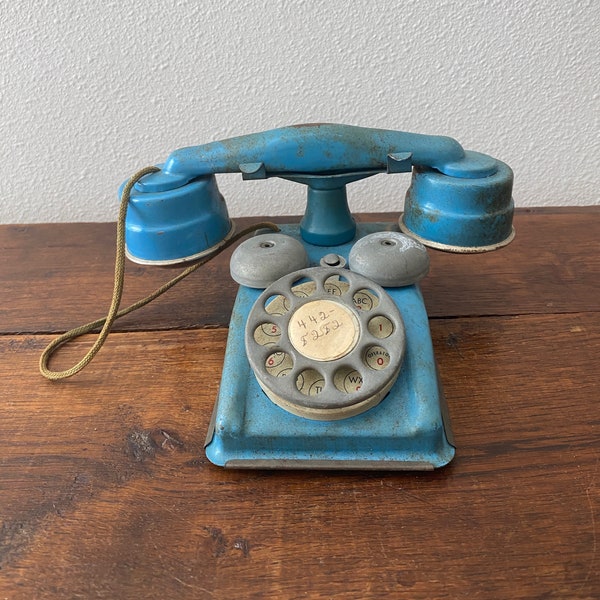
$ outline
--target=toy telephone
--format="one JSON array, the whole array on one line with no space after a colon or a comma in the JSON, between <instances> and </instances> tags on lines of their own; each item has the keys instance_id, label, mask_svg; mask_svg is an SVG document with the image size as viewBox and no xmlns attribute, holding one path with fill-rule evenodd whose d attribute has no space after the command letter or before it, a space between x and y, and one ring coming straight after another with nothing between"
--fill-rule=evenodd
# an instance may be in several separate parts
<instances>
[{"instance_id":1,"label":"toy telephone","mask_svg":"<svg viewBox=\"0 0 600 600\"><path fill-rule=\"evenodd\" d=\"M513 239L512 171L506 164L480 153L466 151L452 138L334 124L316 124L286 127L174 151L161 166L130 185L125 230L127 256L136 263L166 265L200 260L215 253L234 236L234 227L216 183L215 174L239 172L247 181L278 177L307 185L307 204L301 223L282 225L280 231L259 230L235 249L230 262L231 277L240 285L231 318L222 378L205 445L206 456L216 465L239 468L392 469L434 469L452 460L455 450L434 357L427 316L418 282L430 269L426 246L454 252L483 252L501 247ZM356 223L347 207L346 185L382 172L390 174L413 171L400 222Z\"/></svg>"}]
</instances>

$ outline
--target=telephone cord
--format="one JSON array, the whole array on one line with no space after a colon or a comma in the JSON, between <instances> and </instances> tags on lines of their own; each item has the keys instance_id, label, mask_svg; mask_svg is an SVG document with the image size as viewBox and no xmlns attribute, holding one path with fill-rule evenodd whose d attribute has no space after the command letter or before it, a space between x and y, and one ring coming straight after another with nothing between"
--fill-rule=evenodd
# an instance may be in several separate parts
<instances>
[{"instance_id":1,"label":"telephone cord","mask_svg":"<svg viewBox=\"0 0 600 600\"><path fill-rule=\"evenodd\" d=\"M136 182L146 175L158 171L157 167L151 166L140 170L131 177L123 188L117 224L117 235L113 294L109 310L106 317L85 324L72 329L54 339L46 348L41 355L39 363L40 373L49 380L59 380L73 376L87 366L93 359L102 347L115 321L120 318L146 305L166 292L179 282L215 257L243 237L261 229L269 229L275 232L280 231L276 224L269 222L263 222L252 225L236 233L220 246L192 265L149 295L124 309L119 310L124 284L125 262L125 220L129 203L131 191ZM71 368L61 371L51 370L48 366L50 359L59 347L76 338L102 327L94 344L81 360Z\"/></svg>"}]
</instances>

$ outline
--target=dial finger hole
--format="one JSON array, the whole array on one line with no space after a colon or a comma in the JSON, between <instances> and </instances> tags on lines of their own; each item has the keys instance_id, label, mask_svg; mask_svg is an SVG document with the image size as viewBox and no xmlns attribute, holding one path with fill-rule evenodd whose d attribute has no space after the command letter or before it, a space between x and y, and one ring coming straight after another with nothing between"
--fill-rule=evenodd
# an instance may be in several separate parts
<instances>
[{"instance_id":1,"label":"dial finger hole","mask_svg":"<svg viewBox=\"0 0 600 600\"><path fill-rule=\"evenodd\" d=\"M281 330L279 326L274 323L264 323L257 327L254 332L254 339L256 343L262 346L272 345L278 343L281 337Z\"/></svg>"},{"instance_id":2,"label":"dial finger hole","mask_svg":"<svg viewBox=\"0 0 600 600\"><path fill-rule=\"evenodd\" d=\"M289 310L290 308L290 303L288 299L283 295L279 294L275 294L267 298L264 303L264 309L268 314L284 316Z\"/></svg>"},{"instance_id":3,"label":"dial finger hole","mask_svg":"<svg viewBox=\"0 0 600 600\"><path fill-rule=\"evenodd\" d=\"M369 332L375 337L379 339L383 339L387 338L393 334L394 330L394 326L392 322L387 317L379 315L380 316L376 316L369 320L367 327Z\"/></svg>"},{"instance_id":4,"label":"dial finger hole","mask_svg":"<svg viewBox=\"0 0 600 600\"><path fill-rule=\"evenodd\" d=\"M297 389L303 394L307 396L316 396L322 392L325 384L325 379L319 372L314 369L305 369L297 376L296 385Z\"/></svg>"},{"instance_id":5,"label":"dial finger hole","mask_svg":"<svg viewBox=\"0 0 600 600\"><path fill-rule=\"evenodd\" d=\"M326 292L332 295L337 296L342 296L349 288L349 284L348 280L344 277L340 275L332 275L325 280L324 284L324 288Z\"/></svg>"},{"instance_id":6,"label":"dial finger hole","mask_svg":"<svg viewBox=\"0 0 600 600\"><path fill-rule=\"evenodd\" d=\"M339 391L350 394L358 392L361 388L363 383L362 375L355 369L351 367L342 367L335 372L333 380L335 386Z\"/></svg>"},{"instance_id":7,"label":"dial finger hole","mask_svg":"<svg viewBox=\"0 0 600 600\"><path fill-rule=\"evenodd\" d=\"M373 290L369 289L361 289L354 293L353 297L353 301L354 305L358 310L369 311L375 309L379 304L379 298L377 294Z\"/></svg>"},{"instance_id":8,"label":"dial finger hole","mask_svg":"<svg viewBox=\"0 0 600 600\"><path fill-rule=\"evenodd\" d=\"M388 351L384 348L380 346L371 346L365 351L363 359L366 365L375 370L382 370L389 366L391 359Z\"/></svg>"},{"instance_id":9,"label":"dial finger hole","mask_svg":"<svg viewBox=\"0 0 600 600\"><path fill-rule=\"evenodd\" d=\"M265 368L269 374L275 377L283 377L289 374L293 366L293 361L290 355L284 352L275 352L270 354L265 361Z\"/></svg>"},{"instance_id":10,"label":"dial finger hole","mask_svg":"<svg viewBox=\"0 0 600 600\"><path fill-rule=\"evenodd\" d=\"M298 297L302 298L309 297L313 295L316 289L316 285L315 281L310 278L306 277L301 277L293 282L290 287L293 294Z\"/></svg>"}]
</instances>

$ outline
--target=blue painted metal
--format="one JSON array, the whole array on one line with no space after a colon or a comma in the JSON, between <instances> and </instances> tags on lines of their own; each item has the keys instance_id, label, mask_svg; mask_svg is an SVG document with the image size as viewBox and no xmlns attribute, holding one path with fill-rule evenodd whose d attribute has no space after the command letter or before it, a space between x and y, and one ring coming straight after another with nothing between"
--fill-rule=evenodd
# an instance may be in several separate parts
<instances>
[{"instance_id":1,"label":"blue painted metal","mask_svg":"<svg viewBox=\"0 0 600 600\"><path fill-rule=\"evenodd\" d=\"M175 150L167 159L161 172L148 177L140 184L140 189L151 191L162 191L179 187L199 176L217 173L228 173L241 172L244 165L263 165L257 172L266 176L297 173L327 173L352 172L369 170L387 171L390 155L397 168L399 164L404 164L403 168L409 171L410 165L429 166L444 172L445 164L451 165L455 173L461 172L458 166L466 156L460 144L453 138L337 124L312 124L286 127ZM400 156L401 160L394 160L393 156ZM466 162L466 173L470 167Z\"/></svg>"},{"instance_id":2,"label":"blue painted metal","mask_svg":"<svg viewBox=\"0 0 600 600\"><path fill-rule=\"evenodd\" d=\"M207 440L206 453L211 462L222 466L247 467L251 466L404 469L429 469L443 466L453 458L454 448L449 440L449 425L445 420L442 395L438 380L426 312L418 285L411 286L386 289L399 308L404 322L407 340L406 356L398 379L385 399L377 406L358 416L338 421L315 421L292 415L270 401L257 383L246 358L244 336L247 314L262 291L241 286L233 309L221 384L213 418L214 427ZM334 252L346 258L354 241L372 232L393 228L391 224L359 224L355 240L340 246L323 247L304 243L312 265L318 265L322 256ZM301 239L298 225L283 226L283 233Z\"/></svg>"},{"instance_id":3,"label":"blue painted metal","mask_svg":"<svg viewBox=\"0 0 600 600\"><path fill-rule=\"evenodd\" d=\"M232 227L225 202L218 190L214 176L205 176L177 189L161 192L152 192L140 191L135 185L132 190L126 220L126 240L128 257L136 262L160 264L170 264L195 258L216 246L227 237ZM124 184L119 191L120 196Z\"/></svg>"},{"instance_id":4,"label":"blue painted metal","mask_svg":"<svg viewBox=\"0 0 600 600\"><path fill-rule=\"evenodd\" d=\"M345 243L355 238L356 226L348 206L346 188L347 184L372 176L373 172L360 171L351 173L325 175L305 174L281 175L282 178L307 185L307 203L304 216L300 224L300 229L303 240L311 244L323 246L331 246Z\"/></svg>"},{"instance_id":5,"label":"blue painted metal","mask_svg":"<svg viewBox=\"0 0 600 600\"><path fill-rule=\"evenodd\" d=\"M509 242L514 234L512 226L514 207L512 198L513 172L507 165L496 160L496 172L486 177L469 179L450 177L430 168L418 168L413 171L412 182L406 196L404 214L401 219L401 226L404 231L414 235L427 245L452 251L465 252L479 252L494 249ZM472 152L467 152L476 160L487 161L490 157Z\"/></svg>"}]
</instances>

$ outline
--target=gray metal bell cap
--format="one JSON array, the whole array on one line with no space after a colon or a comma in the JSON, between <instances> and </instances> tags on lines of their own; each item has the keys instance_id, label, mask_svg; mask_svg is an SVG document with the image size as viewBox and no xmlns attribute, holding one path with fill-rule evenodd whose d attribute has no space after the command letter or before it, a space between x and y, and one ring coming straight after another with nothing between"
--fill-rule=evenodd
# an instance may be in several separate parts
<instances>
[{"instance_id":1,"label":"gray metal bell cap","mask_svg":"<svg viewBox=\"0 0 600 600\"><path fill-rule=\"evenodd\" d=\"M284 275L306 267L308 263L308 257L302 244L294 238L283 234L271 233L256 236L245 241L233 252L230 262L230 272L232 277L238 284L253 288L265 288Z\"/></svg>"},{"instance_id":2,"label":"gray metal bell cap","mask_svg":"<svg viewBox=\"0 0 600 600\"><path fill-rule=\"evenodd\" d=\"M418 241L404 234L397 232L386 232L382 231L365 236L356 242L349 253L349 267L351 271L358 273L374 281L384 287L400 287L414 284L428 273L430 261L426 248Z\"/></svg>"}]
</instances>

